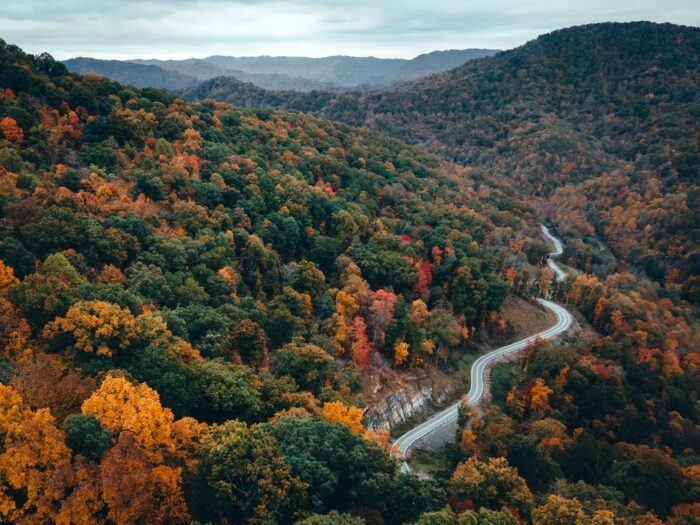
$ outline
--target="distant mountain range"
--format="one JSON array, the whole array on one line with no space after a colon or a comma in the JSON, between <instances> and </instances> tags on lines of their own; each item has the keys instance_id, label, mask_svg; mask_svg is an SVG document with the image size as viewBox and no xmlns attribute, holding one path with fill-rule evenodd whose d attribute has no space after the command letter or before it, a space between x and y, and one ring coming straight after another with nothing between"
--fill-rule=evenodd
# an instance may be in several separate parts
<instances>
[{"instance_id":1,"label":"distant mountain range","mask_svg":"<svg viewBox=\"0 0 700 525\"><path fill-rule=\"evenodd\" d=\"M177 91L193 87L202 81L218 77L232 77L242 82L248 82L267 90L288 90L304 92L314 90L336 91L346 89L363 89L384 87L452 69L470 60L496 54L498 50L480 49L434 51L411 59L389 59L370 57L333 56L320 58L259 56L255 57L212 56L204 59L166 60L141 60L123 61L78 57L63 61L69 71L84 74L93 73L141 88L154 87Z\"/></svg>"},{"instance_id":2,"label":"distant mountain range","mask_svg":"<svg viewBox=\"0 0 700 525\"><path fill-rule=\"evenodd\" d=\"M178 91L196 84L193 78L188 75L154 66L145 65L116 60L104 60L82 57L76 57L63 62L70 72L82 74L88 74L92 73L112 79L122 83L132 85L138 88L157 87L173 91Z\"/></svg>"}]
</instances>

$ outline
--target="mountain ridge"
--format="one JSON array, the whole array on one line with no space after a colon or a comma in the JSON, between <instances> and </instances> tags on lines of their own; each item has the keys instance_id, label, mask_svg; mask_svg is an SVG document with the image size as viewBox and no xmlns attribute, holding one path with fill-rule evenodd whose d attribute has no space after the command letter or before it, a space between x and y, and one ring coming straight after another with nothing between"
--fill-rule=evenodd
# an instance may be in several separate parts
<instances>
[{"instance_id":1,"label":"mountain ridge","mask_svg":"<svg viewBox=\"0 0 700 525\"><path fill-rule=\"evenodd\" d=\"M412 59L387 59L372 57L332 56L319 58L272 56L246 57L212 56L201 59L193 58L181 60L137 59L125 61L78 57L63 61L71 71L82 73L94 73L139 87L156 87L176 91L191 87L202 81L221 76L232 77L268 90L288 90L304 92L314 90L337 91L341 90L379 88L452 68L469 60L493 54L496 50L478 49L436 51L420 55Z\"/></svg>"}]
</instances>

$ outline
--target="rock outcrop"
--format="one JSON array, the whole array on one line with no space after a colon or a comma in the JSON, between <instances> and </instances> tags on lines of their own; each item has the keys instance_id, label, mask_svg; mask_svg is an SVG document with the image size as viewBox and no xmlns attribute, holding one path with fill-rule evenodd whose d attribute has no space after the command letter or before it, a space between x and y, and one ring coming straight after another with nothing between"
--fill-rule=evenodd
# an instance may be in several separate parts
<instances>
[{"instance_id":1,"label":"rock outcrop","mask_svg":"<svg viewBox=\"0 0 700 525\"><path fill-rule=\"evenodd\" d=\"M412 417L426 412L435 406L454 396L457 388L454 380L433 369L415 369L400 374L390 370L383 373L374 375L364 386L365 394L368 404L365 410L365 417L368 427L375 430L382 429L391 429Z\"/></svg>"}]
</instances>

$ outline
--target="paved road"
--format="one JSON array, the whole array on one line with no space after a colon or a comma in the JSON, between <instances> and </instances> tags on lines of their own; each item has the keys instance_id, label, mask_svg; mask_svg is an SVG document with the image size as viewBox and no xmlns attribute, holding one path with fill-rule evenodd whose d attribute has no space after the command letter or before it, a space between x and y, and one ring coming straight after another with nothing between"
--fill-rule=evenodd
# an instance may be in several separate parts
<instances>
[{"instance_id":1,"label":"paved road","mask_svg":"<svg viewBox=\"0 0 700 525\"><path fill-rule=\"evenodd\" d=\"M557 238L552 235L547 227L541 224L541 230L544 235L548 240L554 244L555 250L549 254L548 265L554 272L556 276L556 280L560 281L567 277L565 273L561 268L552 258L560 256L563 252L563 248L561 242Z\"/></svg>"},{"instance_id":2,"label":"paved road","mask_svg":"<svg viewBox=\"0 0 700 525\"><path fill-rule=\"evenodd\" d=\"M544 299L538 299L540 304L554 313L558 319L555 325L543 331L511 344L499 348L481 356L473 363L471 370L471 386L467 396L470 404L477 405L481 400L485 390L484 374L487 368L497 360L507 355L520 351L536 338L547 339L552 339L567 331L572 322L572 316L564 307ZM412 446L419 440L446 424L456 420L461 401L459 401L399 437L394 443L394 452L399 458L404 458ZM562 254L562 245L556 237L552 236L546 227L542 225L542 233L554 244L555 250L550 253L549 265L555 273L557 280L563 279L566 273L551 259ZM404 460L401 467L402 471L409 472L410 468Z\"/></svg>"}]
</instances>

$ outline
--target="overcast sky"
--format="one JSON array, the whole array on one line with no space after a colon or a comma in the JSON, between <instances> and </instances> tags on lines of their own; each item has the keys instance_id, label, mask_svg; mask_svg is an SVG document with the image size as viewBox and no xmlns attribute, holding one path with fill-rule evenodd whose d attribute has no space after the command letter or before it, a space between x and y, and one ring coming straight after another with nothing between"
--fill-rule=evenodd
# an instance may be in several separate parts
<instances>
[{"instance_id":1,"label":"overcast sky","mask_svg":"<svg viewBox=\"0 0 700 525\"><path fill-rule=\"evenodd\" d=\"M504 49L512 48L553 29L594 22L644 20L700 26L700 0L309 0L241 0L237 2L214 0L0 0L0 37L33 53L48 51L60 60L79 55L103 58L174 58L203 57L214 54L237 55L286 55L323 56L336 54L409 58L432 50L476 47Z\"/></svg>"}]
</instances>

